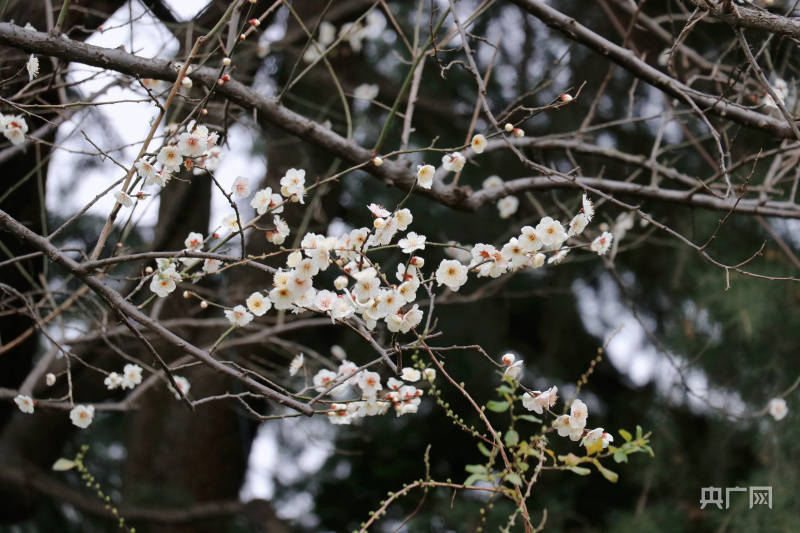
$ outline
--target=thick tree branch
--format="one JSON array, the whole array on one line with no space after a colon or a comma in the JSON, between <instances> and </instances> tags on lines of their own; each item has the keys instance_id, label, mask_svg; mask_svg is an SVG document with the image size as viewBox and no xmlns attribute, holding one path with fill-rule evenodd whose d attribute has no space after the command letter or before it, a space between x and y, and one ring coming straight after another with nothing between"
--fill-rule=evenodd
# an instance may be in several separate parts
<instances>
[{"instance_id":1,"label":"thick tree branch","mask_svg":"<svg viewBox=\"0 0 800 533\"><path fill-rule=\"evenodd\" d=\"M218 372L234 377L253 390L278 403L309 416L313 414L313 410L306 405L269 388L236 370L218 361L206 351L195 346L161 325L158 321L141 312L136 306L128 302L117 292L107 286L95 277L85 273L79 264L70 258L44 238L36 234L0 209L0 229L4 230L43 252L53 261L61 265L80 279L105 301L107 305L148 328L167 342L188 353Z\"/></svg>"},{"instance_id":2,"label":"thick tree branch","mask_svg":"<svg viewBox=\"0 0 800 533\"><path fill-rule=\"evenodd\" d=\"M640 59L631 51L616 44L579 23L574 19L549 6L542 0L512 0L519 7L538 18L548 26L566 34L572 39L605 56L628 71L633 75L675 98L685 102L689 98L698 106L713 114L749 127L763 130L778 138L794 138L794 133L790 127L782 121L755 111L746 109L730 102L719 96L707 94L692 88L664 73Z\"/></svg>"}]
</instances>

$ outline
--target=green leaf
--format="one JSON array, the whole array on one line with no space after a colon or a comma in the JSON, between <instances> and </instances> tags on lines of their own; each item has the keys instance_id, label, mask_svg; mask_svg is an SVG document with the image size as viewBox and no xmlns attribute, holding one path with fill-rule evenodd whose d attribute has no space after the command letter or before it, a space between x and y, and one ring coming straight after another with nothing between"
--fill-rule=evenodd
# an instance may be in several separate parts
<instances>
[{"instance_id":1,"label":"green leaf","mask_svg":"<svg viewBox=\"0 0 800 533\"><path fill-rule=\"evenodd\" d=\"M522 481L519 475L515 473L507 473L504 477L505 480L517 486L521 486L522 485Z\"/></svg>"},{"instance_id":2,"label":"green leaf","mask_svg":"<svg viewBox=\"0 0 800 533\"><path fill-rule=\"evenodd\" d=\"M621 429L617 431L623 438L626 442L627 442L631 441L633 437L632 436L629 432L623 429Z\"/></svg>"},{"instance_id":3,"label":"green leaf","mask_svg":"<svg viewBox=\"0 0 800 533\"><path fill-rule=\"evenodd\" d=\"M509 429L504 436L504 441L507 446L513 446L519 444L519 435L514 429Z\"/></svg>"},{"instance_id":4,"label":"green leaf","mask_svg":"<svg viewBox=\"0 0 800 533\"><path fill-rule=\"evenodd\" d=\"M66 471L70 470L76 466L76 464L74 461L63 458L59 458L52 466L52 470L57 471Z\"/></svg>"},{"instance_id":5,"label":"green leaf","mask_svg":"<svg viewBox=\"0 0 800 533\"><path fill-rule=\"evenodd\" d=\"M497 392L500 394L511 394L514 392L513 389L505 385L502 385L497 388Z\"/></svg>"},{"instance_id":6,"label":"green leaf","mask_svg":"<svg viewBox=\"0 0 800 533\"><path fill-rule=\"evenodd\" d=\"M516 418L534 423L540 423L543 421L542 420L532 415L528 415L524 414L522 415L518 415Z\"/></svg>"},{"instance_id":7,"label":"green leaf","mask_svg":"<svg viewBox=\"0 0 800 533\"><path fill-rule=\"evenodd\" d=\"M584 476L591 474L591 470L587 468L583 467L575 466L568 466L567 469L579 475Z\"/></svg>"},{"instance_id":8,"label":"green leaf","mask_svg":"<svg viewBox=\"0 0 800 533\"><path fill-rule=\"evenodd\" d=\"M465 470L473 474L485 474L487 471L485 465L475 464L473 465L466 465Z\"/></svg>"},{"instance_id":9,"label":"green leaf","mask_svg":"<svg viewBox=\"0 0 800 533\"><path fill-rule=\"evenodd\" d=\"M641 426L637 425L636 428L636 438L641 440L643 431L641 427Z\"/></svg>"},{"instance_id":10,"label":"green leaf","mask_svg":"<svg viewBox=\"0 0 800 533\"><path fill-rule=\"evenodd\" d=\"M479 474L472 474L465 480L464 485L466 486L470 486L474 485L477 481L487 481L488 479L489 478L485 475Z\"/></svg>"},{"instance_id":11,"label":"green leaf","mask_svg":"<svg viewBox=\"0 0 800 533\"><path fill-rule=\"evenodd\" d=\"M624 451L622 450L618 450L614 453L613 458L617 464L618 463L628 462L628 458Z\"/></svg>"},{"instance_id":12,"label":"green leaf","mask_svg":"<svg viewBox=\"0 0 800 533\"><path fill-rule=\"evenodd\" d=\"M491 457L491 452L482 442L478 442L478 446L477 444L479 450L483 455L487 457Z\"/></svg>"},{"instance_id":13,"label":"green leaf","mask_svg":"<svg viewBox=\"0 0 800 533\"><path fill-rule=\"evenodd\" d=\"M486 408L492 411L497 412L505 412L509 407L509 403L506 401L490 401L486 403Z\"/></svg>"},{"instance_id":14,"label":"green leaf","mask_svg":"<svg viewBox=\"0 0 800 533\"><path fill-rule=\"evenodd\" d=\"M603 476L605 478L612 483L616 483L618 480L618 474L604 467L598 460L593 460L594 464Z\"/></svg>"}]
</instances>

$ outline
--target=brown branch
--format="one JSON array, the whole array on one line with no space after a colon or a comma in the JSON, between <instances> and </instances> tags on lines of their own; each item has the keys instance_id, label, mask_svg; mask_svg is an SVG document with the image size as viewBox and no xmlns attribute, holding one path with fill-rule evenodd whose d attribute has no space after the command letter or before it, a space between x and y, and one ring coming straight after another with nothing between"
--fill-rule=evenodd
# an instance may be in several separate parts
<instances>
[{"instance_id":1,"label":"brown branch","mask_svg":"<svg viewBox=\"0 0 800 533\"><path fill-rule=\"evenodd\" d=\"M238 371L220 362L207 352L195 346L166 328L156 320L143 313L134 305L128 302L117 292L104 284L98 279L83 272L80 265L66 255L44 238L36 234L12 218L4 211L0 210L0 228L27 242L33 247L42 251L53 261L59 264L72 273L103 299L110 309L123 313L131 319L145 326L166 341L191 355L215 370L239 380L246 386L262 394L267 398L309 416L313 414L313 410L306 405L271 389L243 375Z\"/></svg>"}]
</instances>

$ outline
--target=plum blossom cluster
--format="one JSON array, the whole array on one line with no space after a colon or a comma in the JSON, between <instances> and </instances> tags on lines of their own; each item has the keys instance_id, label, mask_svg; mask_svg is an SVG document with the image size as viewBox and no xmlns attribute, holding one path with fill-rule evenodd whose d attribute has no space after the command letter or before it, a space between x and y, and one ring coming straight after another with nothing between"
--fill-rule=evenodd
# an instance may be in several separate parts
<instances>
[{"instance_id":1,"label":"plum blossom cluster","mask_svg":"<svg viewBox=\"0 0 800 533\"><path fill-rule=\"evenodd\" d=\"M142 382L142 373L143 369L139 365L133 364L126 364L123 369L122 373L112 372L105 378L104 383L108 390L123 389L121 390L132 389Z\"/></svg>"},{"instance_id":2,"label":"plum blossom cluster","mask_svg":"<svg viewBox=\"0 0 800 533\"><path fill-rule=\"evenodd\" d=\"M136 161L134 165L137 174L144 182L144 186L155 185L162 187L166 186L176 172L180 171L181 167L198 175L205 170L211 171L216 170L221 161L221 151L217 145L218 139L218 133L209 131L206 126L190 123L186 130L179 134L173 129L172 141L162 146L154 158L142 158ZM120 204L130 208L133 204L133 198L141 195L131 195L130 191L120 190L115 192L115 197Z\"/></svg>"},{"instance_id":3,"label":"plum blossom cluster","mask_svg":"<svg viewBox=\"0 0 800 533\"><path fill-rule=\"evenodd\" d=\"M344 359L335 372L328 369L319 370L313 377L314 388L318 393L328 395L334 400L327 413L330 421L337 425L350 425L355 419L385 414L392 408L398 416L417 412L423 391L412 384L419 382L423 377L430 382L434 381L436 374L435 369L427 368L422 371L409 367L403 368L399 379L392 377L388 378L384 387L379 373L367 370L361 370L352 362ZM354 396L354 388L358 398L347 401L342 399Z\"/></svg>"},{"instance_id":4,"label":"plum blossom cluster","mask_svg":"<svg viewBox=\"0 0 800 533\"><path fill-rule=\"evenodd\" d=\"M560 437L568 437L573 441L581 440L581 445L588 448L598 446L602 449L608 448L609 442L613 442L613 436L600 427L587 431L586 426L588 415L588 409L585 403L579 399L575 399L570 406L570 413L557 416L552 425ZM544 391L534 391L524 393L522 399L523 406L530 411L541 414L553 407L558 399L556 385Z\"/></svg>"}]
</instances>

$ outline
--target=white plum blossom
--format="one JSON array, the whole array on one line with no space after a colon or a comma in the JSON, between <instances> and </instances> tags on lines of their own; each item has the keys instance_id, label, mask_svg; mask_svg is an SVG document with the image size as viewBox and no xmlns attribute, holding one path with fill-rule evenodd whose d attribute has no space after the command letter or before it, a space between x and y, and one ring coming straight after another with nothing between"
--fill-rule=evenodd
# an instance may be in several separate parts
<instances>
[{"instance_id":1,"label":"white plum blossom","mask_svg":"<svg viewBox=\"0 0 800 533\"><path fill-rule=\"evenodd\" d=\"M588 221L591 221L594 215L595 210L594 209L594 205L591 199L585 194L583 194L582 199L582 210Z\"/></svg>"},{"instance_id":2,"label":"white plum blossom","mask_svg":"<svg viewBox=\"0 0 800 533\"><path fill-rule=\"evenodd\" d=\"M133 389L142 382L142 374L143 370L141 366L134 364L126 364L123 369L121 388L126 389Z\"/></svg>"},{"instance_id":3,"label":"white plum blossom","mask_svg":"<svg viewBox=\"0 0 800 533\"><path fill-rule=\"evenodd\" d=\"M108 390L115 390L122 387L123 383L123 377L116 372L111 372L104 380L104 384Z\"/></svg>"},{"instance_id":4,"label":"white plum blossom","mask_svg":"<svg viewBox=\"0 0 800 533\"><path fill-rule=\"evenodd\" d=\"M316 373L313 378L313 382L316 392L322 393L332 385L337 377L336 373L330 370L326 369L322 369Z\"/></svg>"},{"instance_id":5,"label":"white plum blossom","mask_svg":"<svg viewBox=\"0 0 800 533\"><path fill-rule=\"evenodd\" d=\"M22 115L0 115L0 125L2 125L4 136L15 146L23 143L25 139L25 135L28 130L28 126Z\"/></svg>"},{"instance_id":6,"label":"white plum blossom","mask_svg":"<svg viewBox=\"0 0 800 533\"><path fill-rule=\"evenodd\" d=\"M432 368L425 368L422 373L426 380L430 381L434 381L436 376L436 370Z\"/></svg>"},{"instance_id":7,"label":"white plum blossom","mask_svg":"<svg viewBox=\"0 0 800 533\"><path fill-rule=\"evenodd\" d=\"M442 159L443 167L444 169L449 171L458 172L462 170L466 162L466 160L463 155L459 152L455 152L448 154L444 155Z\"/></svg>"},{"instance_id":8,"label":"white plum blossom","mask_svg":"<svg viewBox=\"0 0 800 533\"><path fill-rule=\"evenodd\" d=\"M783 398L774 398L769 401L768 406L768 411L771 416L777 421L782 420L788 413L788 408L786 402Z\"/></svg>"},{"instance_id":9,"label":"white plum blossom","mask_svg":"<svg viewBox=\"0 0 800 533\"><path fill-rule=\"evenodd\" d=\"M435 173L435 166L428 164L423 165L417 165L417 178L419 186L425 189L431 189L433 184L433 180Z\"/></svg>"},{"instance_id":10,"label":"white plum blossom","mask_svg":"<svg viewBox=\"0 0 800 533\"><path fill-rule=\"evenodd\" d=\"M526 252L532 252L540 250L545 245L534 228L530 226L524 226L521 230L521 234L519 237L519 241Z\"/></svg>"},{"instance_id":11,"label":"white plum blossom","mask_svg":"<svg viewBox=\"0 0 800 533\"><path fill-rule=\"evenodd\" d=\"M554 386L544 392L536 391L532 393L524 393L522 399L523 407L538 414L543 414L543 411L548 409L555 405L558 397L557 394L558 389Z\"/></svg>"},{"instance_id":12,"label":"white plum blossom","mask_svg":"<svg viewBox=\"0 0 800 533\"><path fill-rule=\"evenodd\" d=\"M204 243L204 239L202 234L195 232L190 232L184 242L184 244L187 250L198 250L202 249Z\"/></svg>"},{"instance_id":13,"label":"white plum blossom","mask_svg":"<svg viewBox=\"0 0 800 533\"><path fill-rule=\"evenodd\" d=\"M402 369L401 376L403 380L410 382L417 382L421 377L421 372L414 368L406 367Z\"/></svg>"},{"instance_id":14,"label":"white plum blossom","mask_svg":"<svg viewBox=\"0 0 800 533\"><path fill-rule=\"evenodd\" d=\"M196 128L192 133L186 132L182 133L178 138L177 150L183 155L190 157L198 157L203 155L206 151L208 147L207 140L207 130L205 129Z\"/></svg>"},{"instance_id":15,"label":"white plum blossom","mask_svg":"<svg viewBox=\"0 0 800 533\"><path fill-rule=\"evenodd\" d=\"M203 265L203 271L209 274L217 273L222 265L222 261L215 259L205 259Z\"/></svg>"},{"instance_id":16,"label":"white plum blossom","mask_svg":"<svg viewBox=\"0 0 800 533\"><path fill-rule=\"evenodd\" d=\"M30 396L26 395L19 394L14 398L14 402L15 402L20 411L26 414L33 414L34 410L35 402Z\"/></svg>"},{"instance_id":17,"label":"white plum blossom","mask_svg":"<svg viewBox=\"0 0 800 533\"><path fill-rule=\"evenodd\" d=\"M569 425L574 429L584 430L588 416L588 409L585 403L579 399L575 399L570 406Z\"/></svg>"},{"instance_id":18,"label":"white plum blossom","mask_svg":"<svg viewBox=\"0 0 800 533\"><path fill-rule=\"evenodd\" d=\"M273 306L269 299L264 296L261 292L257 291L251 294L246 300L247 309L255 316L263 316Z\"/></svg>"},{"instance_id":19,"label":"white plum blossom","mask_svg":"<svg viewBox=\"0 0 800 533\"><path fill-rule=\"evenodd\" d=\"M535 230L538 237L544 246L552 248L558 248L567 239L567 235L561 223L547 216L541 219Z\"/></svg>"},{"instance_id":20,"label":"white plum blossom","mask_svg":"<svg viewBox=\"0 0 800 533\"><path fill-rule=\"evenodd\" d=\"M483 152L487 145L487 140L483 134L478 134L472 137L471 146L474 152L479 154Z\"/></svg>"},{"instance_id":21,"label":"white plum blossom","mask_svg":"<svg viewBox=\"0 0 800 533\"><path fill-rule=\"evenodd\" d=\"M379 218L386 218L390 216L391 212L379 204L372 203L367 206L368 210L372 213L374 217Z\"/></svg>"},{"instance_id":22,"label":"white plum blossom","mask_svg":"<svg viewBox=\"0 0 800 533\"><path fill-rule=\"evenodd\" d=\"M77 405L70 411L69 415L71 420L74 425L80 428L87 428L92 423L95 412L95 407L92 405Z\"/></svg>"},{"instance_id":23,"label":"white plum blossom","mask_svg":"<svg viewBox=\"0 0 800 533\"><path fill-rule=\"evenodd\" d=\"M583 433L583 426L579 427L580 428L574 427L570 424L570 416L565 414L558 417L553 421L552 425L557 432L559 436L565 437L569 437L572 441L576 441L580 439Z\"/></svg>"},{"instance_id":24,"label":"white plum blossom","mask_svg":"<svg viewBox=\"0 0 800 533\"><path fill-rule=\"evenodd\" d=\"M289 368L289 372L290 376L295 376L304 365L304 354L300 353L293 358L290 363Z\"/></svg>"},{"instance_id":25,"label":"white plum blossom","mask_svg":"<svg viewBox=\"0 0 800 533\"><path fill-rule=\"evenodd\" d=\"M47 386L52 386L56 383L56 378L55 374L51 373L47 373L45 377L45 381Z\"/></svg>"},{"instance_id":26,"label":"white plum blossom","mask_svg":"<svg viewBox=\"0 0 800 533\"><path fill-rule=\"evenodd\" d=\"M532 256L528 262L527 266L534 268L538 268L542 267L545 263L546 258L545 254L541 253L537 253Z\"/></svg>"},{"instance_id":27,"label":"white plum blossom","mask_svg":"<svg viewBox=\"0 0 800 533\"><path fill-rule=\"evenodd\" d=\"M158 173L156 169L152 164L148 162L143 160L139 160L134 165L136 169L137 173L141 178L145 180L145 184L148 185L153 184Z\"/></svg>"},{"instance_id":28,"label":"white plum blossom","mask_svg":"<svg viewBox=\"0 0 800 533\"><path fill-rule=\"evenodd\" d=\"M227 230L232 233L238 233L241 229L236 213L231 213L222 219L221 226Z\"/></svg>"},{"instance_id":29,"label":"white plum blossom","mask_svg":"<svg viewBox=\"0 0 800 533\"><path fill-rule=\"evenodd\" d=\"M378 96L379 92L379 87L374 84L362 84L355 89L353 93L354 98L361 100L369 101L373 100Z\"/></svg>"},{"instance_id":30,"label":"white plum blossom","mask_svg":"<svg viewBox=\"0 0 800 533\"><path fill-rule=\"evenodd\" d=\"M548 264L554 264L556 265L561 263L571 251L567 248L556 251L547 261Z\"/></svg>"},{"instance_id":31,"label":"white plum blossom","mask_svg":"<svg viewBox=\"0 0 800 533\"><path fill-rule=\"evenodd\" d=\"M500 177L496 175L492 175L485 179L482 183L482 189L488 189L498 187L503 187L504 181Z\"/></svg>"},{"instance_id":32,"label":"white plum blossom","mask_svg":"<svg viewBox=\"0 0 800 533\"><path fill-rule=\"evenodd\" d=\"M233 183L231 192L234 197L239 200L247 198L250 194L250 183L249 179L245 177L240 176L235 179Z\"/></svg>"},{"instance_id":33,"label":"white plum blossom","mask_svg":"<svg viewBox=\"0 0 800 533\"><path fill-rule=\"evenodd\" d=\"M250 323L253 319L253 315L242 305L238 305L231 309L225 310L224 314L231 324L235 327L243 327Z\"/></svg>"},{"instance_id":34,"label":"white plum blossom","mask_svg":"<svg viewBox=\"0 0 800 533\"><path fill-rule=\"evenodd\" d=\"M250 205L260 215L262 215L269 211L277 214L283 212L283 199L278 193L273 193L271 188L267 187L256 192L251 200Z\"/></svg>"},{"instance_id":35,"label":"white plum blossom","mask_svg":"<svg viewBox=\"0 0 800 533\"><path fill-rule=\"evenodd\" d=\"M583 213L579 213L570 221L567 234L569 236L576 236L581 234L589 223L588 217Z\"/></svg>"},{"instance_id":36,"label":"white plum blossom","mask_svg":"<svg viewBox=\"0 0 800 533\"><path fill-rule=\"evenodd\" d=\"M29 76L29 81L31 81L38 76L39 72L39 60L35 55L31 54L26 64L26 68Z\"/></svg>"},{"instance_id":37,"label":"white plum blossom","mask_svg":"<svg viewBox=\"0 0 800 533\"><path fill-rule=\"evenodd\" d=\"M398 243L403 253L409 254L413 254L415 250L425 250L426 236L424 235L419 235L414 232L409 232L405 238L399 240Z\"/></svg>"},{"instance_id":38,"label":"white plum blossom","mask_svg":"<svg viewBox=\"0 0 800 533\"><path fill-rule=\"evenodd\" d=\"M378 373L369 371L363 371L358 375L357 384L361 390L364 397L375 397L378 391L382 390L382 385L380 381L380 376Z\"/></svg>"},{"instance_id":39,"label":"white plum blossom","mask_svg":"<svg viewBox=\"0 0 800 533\"><path fill-rule=\"evenodd\" d=\"M451 290L455 292L466 283L468 270L466 266L456 260L442 260L435 274L438 285L445 285Z\"/></svg>"},{"instance_id":40,"label":"white plum blossom","mask_svg":"<svg viewBox=\"0 0 800 533\"><path fill-rule=\"evenodd\" d=\"M280 192L285 198L289 198L293 201L303 203L303 197L305 193L305 170L300 169L290 168L280 180L281 187Z\"/></svg>"},{"instance_id":41,"label":"white plum blossom","mask_svg":"<svg viewBox=\"0 0 800 533\"><path fill-rule=\"evenodd\" d=\"M613 235L608 232L603 232L602 234L593 240L590 246L591 250L599 255L604 255L609 249L611 245L613 239Z\"/></svg>"},{"instance_id":42,"label":"white plum blossom","mask_svg":"<svg viewBox=\"0 0 800 533\"><path fill-rule=\"evenodd\" d=\"M172 385L168 385L168 390L173 393L176 400L181 400L181 392L185 396L187 395L191 387L189 381L185 378L181 376L173 376L174 381L177 386L178 390L175 389Z\"/></svg>"},{"instance_id":43,"label":"white plum blossom","mask_svg":"<svg viewBox=\"0 0 800 533\"><path fill-rule=\"evenodd\" d=\"M505 368L503 376L515 381L519 380L523 371L523 360L516 360L516 356L512 353L507 353L502 356L501 361Z\"/></svg>"},{"instance_id":44,"label":"white plum blossom","mask_svg":"<svg viewBox=\"0 0 800 533\"><path fill-rule=\"evenodd\" d=\"M176 146L171 145L167 145L160 150L157 156L157 160L166 168L170 169L170 171L177 171L180 167L183 161L180 152Z\"/></svg>"},{"instance_id":45,"label":"white plum blossom","mask_svg":"<svg viewBox=\"0 0 800 533\"><path fill-rule=\"evenodd\" d=\"M500 218L504 218L503 219L511 217L518 210L519 202L518 198L512 195L510 195L502 198L497 202L497 206L499 213Z\"/></svg>"},{"instance_id":46,"label":"white plum blossom","mask_svg":"<svg viewBox=\"0 0 800 533\"><path fill-rule=\"evenodd\" d=\"M591 430L586 433L581 441L581 445L588 447L603 439L604 429L600 427Z\"/></svg>"},{"instance_id":47,"label":"white plum blossom","mask_svg":"<svg viewBox=\"0 0 800 533\"><path fill-rule=\"evenodd\" d=\"M133 206L134 202L133 198L122 190L114 192L114 196L117 202L125 207L129 208Z\"/></svg>"}]
</instances>

